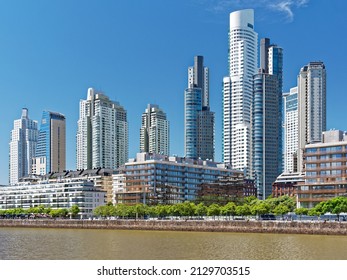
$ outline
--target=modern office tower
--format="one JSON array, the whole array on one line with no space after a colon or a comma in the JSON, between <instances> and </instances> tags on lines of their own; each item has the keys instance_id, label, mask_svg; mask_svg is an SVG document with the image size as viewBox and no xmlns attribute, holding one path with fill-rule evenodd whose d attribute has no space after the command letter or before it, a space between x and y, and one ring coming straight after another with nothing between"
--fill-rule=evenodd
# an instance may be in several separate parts
<instances>
[{"instance_id":1,"label":"modern office tower","mask_svg":"<svg viewBox=\"0 0 347 280\"><path fill-rule=\"evenodd\" d=\"M185 157L196 159L200 158L204 160L207 159L214 160L214 112L210 112L209 101L209 73L208 68L203 66L203 56L194 56L194 66L188 68L188 87L185 91L185 142Z\"/></svg>"},{"instance_id":2,"label":"modern office tower","mask_svg":"<svg viewBox=\"0 0 347 280\"><path fill-rule=\"evenodd\" d=\"M202 93L201 88L190 87L185 90L184 95L184 102L185 106L184 111L185 112L184 119L185 131L184 135L185 139L184 144L185 153L185 157L197 159L198 157L198 119L199 113L202 108Z\"/></svg>"},{"instance_id":3,"label":"modern office tower","mask_svg":"<svg viewBox=\"0 0 347 280\"><path fill-rule=\"evenodd\" d=\"M229 77L223 79L223 162L231 164L234 169L243 170L248 177L252 176L251 165L251 139L250 135L251 111L251 106L253 90L253 75L257 74L257 62L258 58L257 41L258 36L254 29L254 12L251 8L246 10L236 11L230 14L229 47Z\"/></svg>"},{"instance_id":4,"label":"modern office tower","mask_svg":"<svg viewBox=\"0 0 347 280\"><path fill-rule=\"evenodd\" d=\"M298 171L301 172L303 168L303 151L306 144L311 144L321 142L322 138L322 132L326 130L326 70L323 62L310 62L309 64L301 68L298 78Z\"/></svg>"},{"instance_id":5,"label":"modern office tower","mask_svg":"<svg viewBox=\"0 0 347 280\"><path fill-rule=\"evenodd\" d=\"M272 184L281 172L281 161L277 160L281 157L281 151L278 146L281 146L281 131L282 127L278 122L280 111L278 107L280 97L278 90L278 79L276 76L268 74L261 73L254 76L254 93L253 104L252 127L252 142L253 146L252 153L252 167L254 171L255 181L259 198L264 199L272 194Z\"/></svg>"},{"instance_id":6,"label":"modern office tower","mask_svg":"<svg viewBox=\"0 0 347 280\"><path fill-rule=\"evenodd\" d=\"M35 154L36 147L37 143L38 134L37 121L29 119L28 114L28 109L23 107L21 118L14 121L14 126L11 132L10 150L9 157L9 182L11 186L18 183L20 178L28 176L32 171L32 160Z\"/></svg>"},{"instance_id":7,"label":"modern office tower","mask_svg":"<svg viewBox=\"0 0 347 280\"><path fill-rule=\"evenodd\" d=\"M188 88L193 87L201 88L202 94L202 106L209 106L209 69L203 65L203 56L195 56L194 59L194 66L189 67L188 70Z\"/></svg>"},{"instance_id":8,"label":"modern office tower","mask_svg":"<svg viewBox=\"0 0 347 280\"><path fill-rule=\"evenodd\" d=\"M107 96L99 92L97 92L92 88L88 88L87 100L80 100L80 114L78 122L77 141L77 169L105 168L116 169L128 161L128 132L127 111L117 102L111 101Z\"/></svg>"},{"instance_id":9,"label":"modern office tower","mask_svg":"<svg viewBox=\"0 0 347 280\"><path fill-rule=\"evenodd\" d=\"M284 117L284 132L285 136L284 157L284 173L292 173L297 171L297 161L298 139L298 87L291 88L289 93L283 93Z\"/></svg>"},{"instance_id":10,"label":"modern office tower","mask_svg":"<svg viewBox=\"0 0 347 280\"><path fill-rule=\"evenodd\" d=\"M253 85L252 120L252 168L254 173L256 186L257 187L258 197L264 199L272 194L272 184L282 171L282 79L283 55L282 49L275 45L270 45L270 40L266 38L261 40L261 66L264 67L260 69L258 74L254 75Z\"/></svg>"},{"instance_id":11,"label":"modern office tower","mask_svg":"<svg viewBox=\"0 0 347 280\"><path fill-rule=\"evenodd\" d=\"M149 104L145 111L142 115L142 126L140 130L140 152L145 152L161 154L165 155L169 155L169 122L167 121L165 112L156 105Z\"/></svg>"},{"instance_id":12,"label":"modern office tower","mask_svg":"<svg viewBox=\"0 0 347 280\"><path fill-rule=\"evenodd\" d=\"M204 160L214 160L214 136L215 126L214 128L215 121L215 117L214 112L209 111L209 107L203 106L201 111L198 112L198 145L197 147L198 157Z\"/></svg>"},{"instance_id":13,"label":"modern office tower","mask_svg":"<svg viewBox=\"0 0 347 280\"><path fill-rule=\"evenodd\" d=\"M61 172L66 169L66 125L65 116L59 113L47 111L44 111L42 116L37 145L35 156L33 160L33 174L42 175L52 172Z\"/></svg>"}]
</instances>

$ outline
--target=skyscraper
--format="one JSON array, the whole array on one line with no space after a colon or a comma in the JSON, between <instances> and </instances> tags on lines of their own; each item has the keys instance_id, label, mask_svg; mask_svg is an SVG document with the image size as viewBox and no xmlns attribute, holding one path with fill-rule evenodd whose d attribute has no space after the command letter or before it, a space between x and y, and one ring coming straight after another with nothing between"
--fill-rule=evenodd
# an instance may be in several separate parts
<instances>
[{"instance_id":1,"label":"skyscraper","mask_svg":"<svg viewBox=\"0 0 347 280\"><path fill-rule=\"evenodd\" d=\"M66 169L66 125L65 116L59 113L47 111L44 111L42 116L40 128L38 137L38 141L34 160L33 161L33 174L37 174L42 175L52 172L61 172Z\"/></svg>"},{"instance_id":2,"label":"skyscraper","mask_svg":"<svg viewBox=\"0 0 347 280\"><path fill-rule=\"evenodd\" d=\"M252 133L252 141L253 145L252 154L252 166L254 173L258 196L260 198L264 199L272 193L272 184L281 172L281 160L277 160L281 157L281 151L279 147L281 143L281 123L278 122L280 111L278 107L281 96L278 91L278 80L276 76L263 73L261 73L254 76L254 87L253 110Z\"/></svg>"},{"instance_id":3,"label":"skyscraper","mask_svg":"<svg viewBox=\"0 0 347 280\"><path fill-rule=\"evenodd\" d=\"M303 168L303 151L306 144L311 144L323 141L322 140L322 132L326 130L326 70L323 62L310 62L309 64L301 68L298 78L298 171L301 172Z\"/></svg>"},{"instance_id":4,"label":"skyscraper","mask_svg":"<svg viewBox=\"0 0 347 280\"><path fill-rule=\"evenodd\" d=\"M92 88L88 88L87 100L80 100L80 114L78 122L77 141L77 169L104 168L108 168L115 169L127 162L128 158L128 132L127 111L117 102L111 101L107 96L99 92L97 92Z\"/></svg>"},{"instance_id":5,"label":"skyscraper","mask_svg":"<svg viewBox=\"0 0 347 280\"><path fill-rule=\"evenodd\" d=\"M223 79L223 161L232 165L234 169L243 170L248 177L252 177L251 164L251 134L250 130L251 116L251 105L253 90L253 77L257 72L257 62L258 58L257 41L258 36L254 29L254 11L250 9L232 12L230 16L229 43L229 76Z\"/></svg>"},{"instance_id":6,"label":"skyscraper","mask_svg":"<svg viewBox=\"0 0 347 280\"><path fill-rule=\"evenodd\" d=\"M185 150L185 156L189 158L193 158L197 159L200 158L204 160L207 159L214 160L214 112L210 112L209 101L209 69L203 65L203 56L194 56L194 66L188 67L188 87L185 91L185 132L184 136Z\"/></svg>"},{"instance_id":7,"label":"skyscraper","mask_svg":"<svg viewBox=\"0 0 347 280\"><path fill-rule=\"evenodd\" d=\"M12 185L18 183L20 178L28 176L32 171L32 160L35 154L36 147L37 143L38 134L37 121L29 119L28 114L28 109L23 107L21 118L14 121L14 126L11 132L10 150L9 157L9 183Z\"/></svg>"},{"instance_id":8,"label":"skyscraper","mask_svg":"<svg viewBox=\"0 0 347 280\"><path fill-rule=\"evenodd\" d=\"M185 90L184 95L184 102L185 106L184 111L185 112L184 119L184 127L185 131L184 136L184 145L185 157L197 159L198 157L198 119L199 113L202 108L202 93L201 88L191 87Z\"/></svg>"},{"instance_id":9,"label":"skyscraper","mask_svg":"<svg viewBox=\"0 0 347 280\"><path fill-rule=\"evenodd\" d=\"M284 152L284 173L290 173L297 172L297 162L298 140L298 87L291 88L289 93L283 94L284 116L284 130L285 138L284 136L285 141Z\"/></svg>"},{"instance_id":10,"label":"skyscraper","mask_svg":"<svg viewBox=\"0 0 347 280\"><path fill-rule=\"evenodd\" d=\"M254 173L257 190L259 198L264 199L272 193L272 184L276 179L278 175L282 172L282 89L283 49L275 45L270 45L270 39L266 38L261 40L261 45L260 52L261 56L260 61L261 67L258 74L254 75L253 91L252 128L252 166Z\"/></svg>"},{"instance_id":11,"label":"skyscraper","mask_svg":"<svg viewBox=\"0 0 347 280\"><path fill-rule=\"evenodd\" d=\"M202 106L209 106L209 69L203 65L203 56L195 56L194 59L194 66L189 67L188 70L188 88L194 87L199 88L200 88L202 93Z\"/></svg>"},{"instance_id":12,"label":"skyscraper","mask_svg":"<svg viewBox=\"0 0 347 280\"><path fill-rule=\"evenodd\" d=\"M169 123L167 120L165 112L156 105L148 104L147 108L142 115L142 125L140 131L140 152L145 152L161 154L165 155L169 155Z\"/></svg>"}]
</instances>

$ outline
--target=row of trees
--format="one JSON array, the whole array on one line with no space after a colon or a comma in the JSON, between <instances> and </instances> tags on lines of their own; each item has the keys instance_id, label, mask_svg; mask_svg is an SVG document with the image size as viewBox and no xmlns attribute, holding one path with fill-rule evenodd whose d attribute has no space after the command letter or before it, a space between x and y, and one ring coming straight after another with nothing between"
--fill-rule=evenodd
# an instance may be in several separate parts
<instances>
[{"instance_id":1,"label":"row of trees","mask_svg":"<svg viewBox=\"0 0 347 280\"><path fill-rule=\"evenodd\" d=\"M46 208L42 205L36 207L32 207L28 209L19 208L15 208L6 210L0 210L0 215L3 216L8 216L12 217L24 215L29 215L46 217L50 217L57 218L57 217L64 218L69 216L73 217L77 216L80 211L78 205L74 205L70 208L68 209L62 208L58 209Z\"/></svg>"},{"instance_id":2,"label":"row of trees","mask_svg":"<svg viewBox=\"0 0 347 280\"><path fill-rule=\"evenodd\" d=\"M109 204L95 208L94 213L96 216L109 217L141 217L147 216L156 217L179 216L184 217L219 216L238 216L259 215L271 213L278 215L283 215L294 210L296 205L294 200L288 196L283 196L278 198L269 198L265 200L259 200L254 197L250 197L246 198L243 204L238 205L233 202L230 202L224 205L220 205L215 203L208 205L208 206L201 202L197 204L193 202L187 202L171 205L156 205L150 206L141 204L131 205L118 204L116 205Z\"/></svg>"},{"instance_id":3,"label":"row of trees","mask_svg":"<svg viewBox=\"0 0 347 280\"><path fill-rule=\"evenodd\" d=\"M316 207L310 209L304 208L297 208L295 211L296 214L301 216L302 215L319 216L327 213L336 214L338 220L341 213L347 213L347 197L343 197L339 196L341 197L336 197L326 201L321 202L315 206Z\"/></svg>"}]
</instances>

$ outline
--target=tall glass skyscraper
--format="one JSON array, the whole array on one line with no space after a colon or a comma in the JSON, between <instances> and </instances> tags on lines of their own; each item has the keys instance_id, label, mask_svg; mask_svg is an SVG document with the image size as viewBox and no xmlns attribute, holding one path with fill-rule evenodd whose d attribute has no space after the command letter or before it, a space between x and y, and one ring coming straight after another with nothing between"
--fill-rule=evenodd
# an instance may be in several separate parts
<instances>
[{"instance_id":1,"label":"tall glass skyscraper","mask_svg":"<svg viewBox=\"0 0 347 280\"><path fill-rule=\"evenodd\" d=\"M282 171L282 79L283 57L283 49L275 45L270 45L270 40L267 38L261 40L261 47L260 51L261 55L261 68L258 74L254 75L253 88L252 131L252 166L254 173L258 197L264 199L272 193L272 184Z\"/></svg>"},{"instance_id":2,"label":"tall glass skyscraper","mask_svg":"<svg viewBox=\"0 0 347 280\"><path fill-rule=\"evenodd\" d=\"M169 123L166 117L166 113L156 105L148 104L147 108L142 115L142 125L140 131L140 152L146 152L167 155L169 155Z\"/></svg>"},{"instance_id":3,"label":"tall glass skyscraper","mask_svg":"<svg viewBox=\"0 0 347 280\"><path fill-rule=\"evenodd\" d=\"M188 87L185 91L184 96L185 94L185 131L184 135L185 151L185 157L196 159L200 158L204 160L209 159L214 161L214 124L215 120L214 116L214 112L210 111L209 102L209 69L203 65L203 56L194 56L194 66L188 67Z\"/></svg>"},{"instance_id":4,"label":"tall glass skyscraper","mask_svg":"<svg viewBox=\"0 0 347 280\"><path fill-rule=\"evenodd\" d=\"M99 92L97 92L92 88L88 88L87 100L80 100L80 116L78 121L77 142L77 169L105 168L116 169L128 161L128 132L127 111L117 102L111 101L107 96Z\"/></svg>"},{"instance_id":5,"label":"tall glass skyscraper","mask_svg":"<svg viewBox=\"0 0 347 280\"><path fill-rule=\"evenodd\" d=\"M253 77L257 72L258 51L257 46L258 35L254 30L254 11L250 9L232 12L230 16L229 43L229 76L223 79L223 161L232 165L232 168L242 170L248 177L252 177L251 156L251 109L253 90Z\"/></svg>"},{"instance_id":6,"label":"tall glass skyscraper","mask_svg":"<svg viewBox=\"0 0 347 280\"><path fill-rule=\"evenodd\" d=\"M322 132L326 130L326 70L323 62L310 62L309 64L301 68L298 78L298 134L298 171L301 172L303 168L303 153L305 145L320 142L322 141Z\"/></svg>"},{"instance_id":7,"label":"tall glass skyscraper","mask_svg":"<svg viewBox=\"0 0 347 280\"><path fill-rule=\"evenodd\" d=\"M184 140L185 146L185 157L197 159L198 157L198 119L199 113L202 108L202 92L201 88L192 87L185 90L184 95L184 101L185 105L184 112L185 112L184 119L185 129L184 133L185 141Z\"/></svg>"},{"instance_id":8,"label":"tall glass skyscraper","mask_svg":"<svg viewBox=\"0 0 347 280\"><path fill-rule=\"evenodd\" d=\"M66 125L65 116L59 113L47 111L44 111L42 116L37 145L35 156L33 163L33 173L36 174L43 175L52 172L61 172L66 169Z\"/></svg>"},{"instance_id":9,"label":"tall glass skyscraper","mask_svg":"<svg viewBox=\"0 0 347 280\"><path fill-rule=\"evenodd\" d=\"M21 118L14 121L14 126L11 132L11 136L9 158L9 182L11 185L15 184L19 182L20 178L25 177L32 173L32 160L35 154L37 142L38 134L37 121L29 119L28 112L28 108L23 108Z\"/></svg>"}]
</instances>

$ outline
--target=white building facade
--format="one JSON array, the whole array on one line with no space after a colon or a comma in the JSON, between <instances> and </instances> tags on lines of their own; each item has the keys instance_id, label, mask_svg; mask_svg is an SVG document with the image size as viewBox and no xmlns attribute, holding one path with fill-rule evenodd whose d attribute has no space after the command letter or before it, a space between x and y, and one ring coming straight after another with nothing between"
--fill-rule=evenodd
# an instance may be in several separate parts
<instances>
[{"instance_id":1,"label":"white building facade","mask_svg":"<svg viewBox=\"0 0 347 280\"><path fill-rule=\"evenodd\" d=\"M298 147L298 88L296 87L291 88L289 93L284 93L283 97L284 113L284 130L285 138L284 136L285 141L284 145L284 168L285 173L291 173L295 172L297 168L296 163Z\"/></svg>"},{"instance_id":2,"label":"white building facade","mask_svg":"<svg viewBox=\"0 0 347 280\"><path fill-rule=\"evenodd\" d=\"M78 121L77 142L77 169L106 168L115 169L127 162L128 158L128 132L127 111L117 102L111 101L107 96L99 92L97 92L92 88L88 88L87 100L80 100L80 116Z\"/></svg>"},{"instance_id":3,"label":"white building facade","mask_svg":"<svg viewBox=\"0 0 347 280\"><path fill-rule=\"evenodd\" d=\"M326 130L326 70L323 62L310 62L309 64L301 68L298 78L298 171L301 172L304 166L303 161L303 152L305 148L305 145L310 144L317 143L322 141L322 132Z\"/></svg>"},{"instance_id":4,"label":"white building facade","mask_svg":"<svg viewBox=\"0 0 347 280\"><path fill-rule=\"evenodd\" d=\"M9 146L9 180L10 186L19 182L20 178L28 176L32 171L32 160L35 155L35 153L38 137L38 125L36 121L29 119L28 114L28 109L24 108L23 107L21 119L15 120L13 129L11 132L11 140Z\"/></svg>"},{"instance_id":5,"label":"white building facade","mask_svg":"<svg viewBox=\"0 0 347 280\"><path fill-rule=\"evenodd\" d=\"M165 112L156 105L148 104L148 105L145 111L142 115L142 125L140 131L140 152L145 152L156 153L165 155L169 155L169 122L167 119Z\"/></svg>"},{"instance_id":6,"label":"white building facade","mask_svg":"<svg viewBox=\"0 0 347 280\"><path fill-rule=\"evenodd\" d=\"M36 182L23 182L14 186L8 186L0 188L0 209L4 210L17 208L28 209L32 207L36 207L41 205L46 208L59 209L63 208L68 209L74 205L78 206L80 210L79 214L81 218L86 218L92 216L95 208L99 206L105 205L106 192L94 186L95 182L77 178L69 178L71 179L45 180L40 180Z\"/></svg>"},{"instance_id":7,"label":"white building facade","mask_svg":"<svg viewBox=\"0 0 347 280\"><path fill-rule=\"evenodd\" d=\"M258 50L257 49L258 35L254 30L254 12L251 8L246 10L236 11L230 14L229 47L229 77L223 79L223 161L232 165L232 168L242 170L250 177L252 173L251 162L251 139L250 135L251 109L251 103L253 91L253 75L257 73Z\"/></svg>"}]
</instances>

